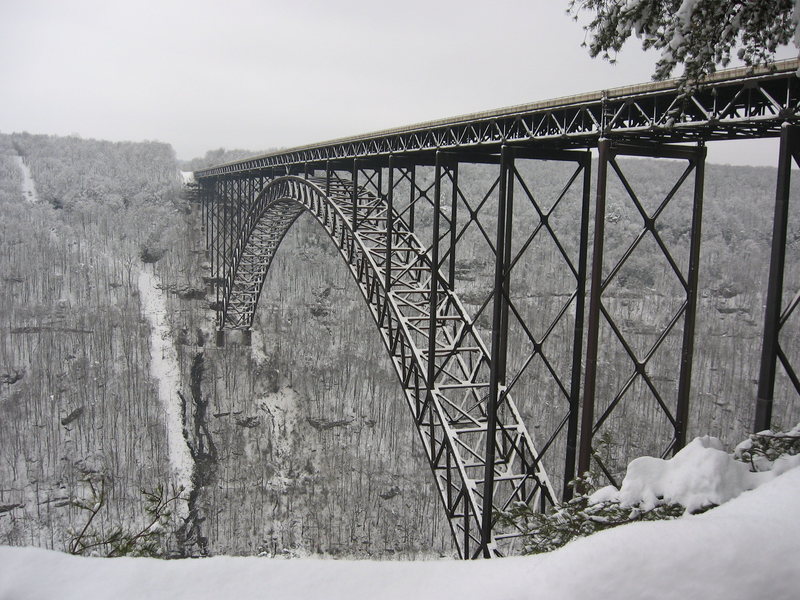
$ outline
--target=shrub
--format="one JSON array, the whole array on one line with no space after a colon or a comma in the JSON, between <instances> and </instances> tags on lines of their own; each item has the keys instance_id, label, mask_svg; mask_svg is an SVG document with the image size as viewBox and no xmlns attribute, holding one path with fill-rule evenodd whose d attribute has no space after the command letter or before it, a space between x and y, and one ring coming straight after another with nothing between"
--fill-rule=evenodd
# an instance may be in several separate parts
<instances>
[{"instance_id":1,"label":"shrub","mask_svg":"<svg viewBox=\"0 0 800 600\"><path fill-rule=\"evenodd\" d=\"M145 500L145 512L148 518L146 524L142 528L130 530L117 526L106 532L99 532L92 527L93 520L107 502L106 479L101 477L98 481L86 479L92 494L88 499L73 499L71 504L90 513L80 532L74 533L66 549L70 554L81 555L97 555L107 557L132 556L141 557L164 557L166 553L166 539L168 535L168 526L171 521L172 505L180 499L181 490L174 490L169 496L161 484L153 491L141 490Z\"/></svg>"}]
</instances>

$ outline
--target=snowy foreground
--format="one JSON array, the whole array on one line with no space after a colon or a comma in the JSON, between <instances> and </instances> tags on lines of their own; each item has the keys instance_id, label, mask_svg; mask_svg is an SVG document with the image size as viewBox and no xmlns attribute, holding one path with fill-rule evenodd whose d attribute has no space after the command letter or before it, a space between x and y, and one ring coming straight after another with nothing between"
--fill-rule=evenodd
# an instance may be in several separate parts
<instances>
[{"instance_id":1,"label":"snowy foreground","mask_svg":"<svg viewBox=\"0 0 800 600\"><path fill-rule=\"evenodd\" d=\"M732 599L767 598L774 600L800 598L800 468L793 468L711 511L670 521L639 523L616 528L577 541L547 555L486 561L383 562L219 557L207 559L181 560L80 558L41 549L0 547L0 600L51 599L193 599L257 598L351 600L451 598L534 599L612 598L617 599L673 598Z\"/></svg>"}]
</instances>

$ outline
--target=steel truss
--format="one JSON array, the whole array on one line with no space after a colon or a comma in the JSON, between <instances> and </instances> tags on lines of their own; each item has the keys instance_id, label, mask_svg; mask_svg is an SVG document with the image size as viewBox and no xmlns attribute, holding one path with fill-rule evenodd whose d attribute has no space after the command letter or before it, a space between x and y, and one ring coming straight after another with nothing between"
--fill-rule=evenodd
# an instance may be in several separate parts
<instances>
[{"instance_id":1,"label":"steel truss","mask_svg":"<svg viewBox=\"0 0 800 600\"><path fill-rule=\"evenodd\" d=\"M645 387L670 431L658 453L664 456L681 448L686 441L697 301L705 152L702 140L782 135L774 234L755 429L769 428L777 361L800 395L800 382L780 339L800 300L798 293L783 307L790 168L792 160L800 166L800 135L796 126L782 123L799 115L800 93L793 62L773 71L748 74L741 70L720 73L704 88L677 90L667 84L652 84L431 124L287 151L198 172L206 239L216 291L217 344L224 343L224 330L242 330L247 341L266 275L284 235L304 210L311 212L337 246L366 299L398 375L437 485L460 555L465 558L513 553L519 532L500 528L495 516L520 501L544 511L557 497L570 498L569 481L596 465L613 481L614 475L596 451L596 436L620 411L635 384ZM683 294L649 347L638 349L607 305L609 291L632 256L649 242ZM569 286L557 311L535 327L515 293L515 282L531 277L525 254L542 241L552 246ZM604 264L606 198L609 176L616 177L642 226L621 257ZM673 159L685 165L671 190L653 206L625 176L623 156ZM693 184L687 260L678 259L661 237L659 226L684 185ZM467 310L461 299L460 262L478 243L484 249L493 273L491 288ZM597 397L597 366L602 359L601 330L622 348L630 367L611 397ZM527 161L557 161L574 167L552 204L542 203L536 181L520 167ZM679 379L672 387L653 376L652 361L670 336L680 336ZM517 406L540 402L544 383L556 389L555 424L525 423ZM488 191L472 196L462 185L464 170L476 164L490 170ZM589 235L591 166L590 146L599 148L593 235ZM562 210L574 218L577 252L553 225ZM522 206L535 216L532 222L518 219ZM555 341L558 328L569 332L569 342ZM526 428L532 424L539 430L536 447ZM584 316L587 282L591 284L585 331ZM698 145L678 146L661 143L689 140ZM565 209L568 193L580 199ZM561 482L558 491L545 471Z\"/></svg>"},{"instance_id":2,"label":"steel truss","mask_svg":"<svg viewBox=\"0 0 800 600\"><path fill-rule=\"evenodd\" d=\"M197 177L211 177L275 167L297 166L328 161L448 149L485 148L490 145L538 143L561 147L593 147L601 137L637 142L648 141L666 143L777 136L784 121L795 118L800 110L800 80L794 75L799 65L795 59L752 71L745 68L720 71L701 84L685 87L675 80L613 89L437 121L292 149L198 171Z\"/></svg>"},{"instance_id":3,"label":"steel truss","mask_svg":"<svg viewBox=\"0 0 800 600\"><path fill-rule=\"evenodd\" d=\"M229 260L220 262L229 269L223 283L222 323L229 327L250 327L264 277L280 241L302 211L309 210L332 238L363 293L397 372L437 484L460 554L466 558L501 554L519 534L515 531L499 531L493 520L496 511L507 510L515 501L540 505L553 500L554 492L525 426L496 369L492 368L500 351L496 334L490 350L484 343L463 306L446 281L432 266L436 261L436 249L428 251L393 207L392 193L381 198L335 173L323 178L290 176L279 177L268 182L240 218L243 228ZM237 223L237 217L221 217Z\"/></svg>"},{"instance_id":4,"label":"steel truss","mask_svg":"<svg viewBox=\"0 0 800 600\"><path fill-rule=\"evenodd\" d=\"M600 141L595 211L595 223L584 394L579 472L590 472L590 458L594 459L612 483L619 485L603 461L593 450L592 440L604 423L619 407L637 380L643 381L672 427L673 434L661 451L662 457L683 447L686 438L697 300L704 173L706 147L648 147L617 144L605 139ZM645 352L637 352L614 317L603 303L603 295L645 238L653 239L686 296ZM642 221L641 229L622 255L605 274L603 269L606 213L606 197L609 166L615 172ZM676 182L654 210L648 210L637 192L629 182L617 160L617 156L631 156L674 159L687 162ZM621 387L615 392L600 416L595 420L595 390L598 359L598 346L601 318L608 325L630 360L629 373ZM691 230L689 236L688 270L681 268L659 232L659 220L682 186L694 174ZM675 402L670 399L648 370L649 365L670 334L680 324L683 330L679 380Z\"/></svg>"}]
</instances>

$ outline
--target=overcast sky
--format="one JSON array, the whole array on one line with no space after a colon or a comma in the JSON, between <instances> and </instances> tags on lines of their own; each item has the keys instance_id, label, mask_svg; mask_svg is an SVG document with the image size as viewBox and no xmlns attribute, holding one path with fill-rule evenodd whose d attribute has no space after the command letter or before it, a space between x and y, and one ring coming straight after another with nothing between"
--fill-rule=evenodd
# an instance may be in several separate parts
<instances>
[{"instance_id":1,"label":"overcast sky","mask_svg":"<svg viewBox=\"0 0 800 600\"><path fill-rule=\"evenodd\" d=\"M173 144L179 158L188 159L219 147L256 150L295 146L428 120L646 81L652 73L655 55L642 52L634 39L615 65L587 56L582 28L565 14L566 0L397 0L390 2L351 0L228 0L92 1L0 0L0 131L7 133L22 131L117 140L158 140ZM737 164L775 164L776 146L774 139L750 143L711 144L709 160Z\"/></svg>"}]
</instances>

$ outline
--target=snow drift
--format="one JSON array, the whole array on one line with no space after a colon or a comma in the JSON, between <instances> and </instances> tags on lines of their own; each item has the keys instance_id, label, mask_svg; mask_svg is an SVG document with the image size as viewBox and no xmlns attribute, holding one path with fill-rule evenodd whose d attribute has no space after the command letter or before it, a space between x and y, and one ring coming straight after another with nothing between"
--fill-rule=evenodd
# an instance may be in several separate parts
<instances>
[{"instance_id":1,"label":"snow drift","mask_svg":"<svg viewBox=\"0 0 800 600\"><path fill-rule=\"evenodd\" d=\"M374 562L217 557L208 559L180 560L79 558L56 552L30 548L0 547L0 599L13 600L113 598L119 600L139 598L160 599L276 598L285 599L364 599L485 598L510 599L545 598L549 600L583 598L684 599L724 600L763 597L773 600L787 600L800 597L800 469L794 468L708 512L669 521L638 523L610 530L578 540L550 554L489 561Z\"/></svg>"}]
</instances>

